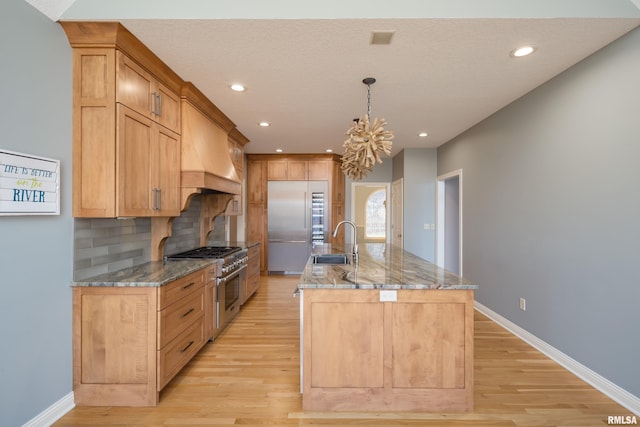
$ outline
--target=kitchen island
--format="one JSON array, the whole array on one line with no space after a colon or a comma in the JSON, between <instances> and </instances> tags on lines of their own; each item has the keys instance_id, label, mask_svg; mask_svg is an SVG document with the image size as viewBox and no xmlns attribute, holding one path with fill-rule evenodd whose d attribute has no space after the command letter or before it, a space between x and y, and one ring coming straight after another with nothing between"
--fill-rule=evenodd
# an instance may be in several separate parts
<instances>
[{"instance_id":1,"label":"kitchen island","mask_svg":"<svg viewBox=\"0 0 640 427\"><path fill-rule=\"evenodd\" d=\"M300 296L301 318L301 390L303 394L303 409L317 411L371 411L460 412L471 411L473 407L473 305L475 284L397 247L383 244L362 244L358 259L347 264L317 264L312 254L303 272L296 292ZM350 253L350 248L327 245L314 246L314 254Z\"/></svg>"}]
</instances>

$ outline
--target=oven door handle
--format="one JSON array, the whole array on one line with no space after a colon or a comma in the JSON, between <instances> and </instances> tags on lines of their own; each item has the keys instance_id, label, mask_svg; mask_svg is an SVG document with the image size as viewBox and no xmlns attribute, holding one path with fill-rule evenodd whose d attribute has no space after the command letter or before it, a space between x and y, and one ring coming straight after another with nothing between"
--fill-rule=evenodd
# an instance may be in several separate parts
<instances>
[{"instance_id":1,"label":"oven door handle","mask_svg":"<svg viewBox=\"0 0 640 427\"><path fill-rule=\"evenodd\" d=\"M245 269L248 265L244 264L230 275L229 276L221 277L216 279L216 284L219 285L226 282L231 279L238 275L241 271Z\"/></svg>"}]
</instances>

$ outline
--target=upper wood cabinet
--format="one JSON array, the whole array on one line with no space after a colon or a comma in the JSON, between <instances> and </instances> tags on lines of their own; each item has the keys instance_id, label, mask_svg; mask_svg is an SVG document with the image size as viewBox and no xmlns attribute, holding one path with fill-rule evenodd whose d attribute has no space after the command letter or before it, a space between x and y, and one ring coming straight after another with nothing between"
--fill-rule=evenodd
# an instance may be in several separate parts
<instances>
[{"instance_id":1,"label":"upper wood cabinet","mask_svg":"<svg viewBox=\"0 0 640 427\"><path fill-rule=\"evenodd\" d=\"M290 181L301 180L330 180L331 173L330 170L331 160L304 160L292 158L286 159L276 159L268 161L268 180L274 181L277 180L286 180Z\"/></svg>"},{"instance_id":2,"label":"upper wood cabinet","mask_svg":"<svg viewBox=\"0 0 640 427\"><path fill-rule=\"evenodd\" d=\"M176 195L180 193L180 132L181 113L178 93L184 82L147 48L120 24L112 22L74 22L61 22L73 49L73 216L78 217L166 216L179 216L179 204L175 203Z\"/></svg>"},{"instance_id":3,"label":"upper wood cabinet","mask_svg":"<svg viewBox=\"0 0 640 427\"><path fill-rule=\"evenodd\" d=\"M117 63L117 74L116 78L117 92L117 102L125 105L143 115L176 132L180 132L180 97L161 83L134 61L118 50L116 57Z\"/></svg>"},{"instance_id":4,"label":"upper wood cabinet","mask_svg":"<svg viewBox=\"0 0 640 427\"><path fill-rule=\"evenodd\" d=\"M117 179L118 184L117 195L117 208L118 216L178 216L180 211L180 173L179 169L180 149L180 139L178 134L157 124L143 115L122 105L118 105L117 136Z\"/></svg>"}]
</instances>

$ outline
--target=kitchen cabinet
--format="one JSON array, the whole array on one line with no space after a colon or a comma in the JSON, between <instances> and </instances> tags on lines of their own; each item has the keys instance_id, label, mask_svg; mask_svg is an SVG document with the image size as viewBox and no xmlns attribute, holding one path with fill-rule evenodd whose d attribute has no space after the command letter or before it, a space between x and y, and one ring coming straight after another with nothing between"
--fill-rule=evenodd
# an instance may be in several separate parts
<instances>
[{"instance_id":1,"label":"kitchen cabinet","mask_svg":"<svg viewBox=\"0 0 640 427\"><path fill-rule=\"evenodd\" d=\"M266 274L268 268L267 221L267 181L291 180L296 181L319 180L328 182L331 194L326 207L331 213L331 221L330 230L338 222L344 219L344 176L340 168L340 157L334 154L293 154L289 155L267 154L248 154L247 159L247 216L246 225L247 240L261 242L261 273ZM337 238L331 237L331 241L340 243L344 242L344 232L342 228Z\"/></svg>"},{"instance_id":2,"label":"kitchen cabinet","mask_svg":"<svg viewBox=\"0 0 640 427\"><path fill-rule=\"evenodd\" d=\"M260 284L260 244L248 248L248 261L247 268L245 285L241 295L241 305L245 303L252 295L256 293Z\"/></svg>"},{"instance_id":3,"label":"kitchen cabinet","mask_svg":"<svg viewBox=\"0 0 640 427\"><path fill-rule=\"evenodd\" d=\"M208 272L206 267L163 286L79 286L73 288L73 376L75 404L90 406L156 406L160 391L191 359L202 347L208 338L205 319L212 317L205 313L210 305L205 284Z\"/></svg>"},{"instance_id":4,"label":"kitchen cabinet","mask_svg":"<svg viewBox=\"0 0 640 427\"><path fill-rule=\"evenodd\" d=\"M329 181L331 178L331 168L332 162L327 160L319 160L315 161L310 159L308 162L308 180L324 180Z\"/></svg>"},{"instance_id":5,"label":"kitchen cabinet","mask_svg":"<svg viewBox=\"0 0 640 427\"><path fill-rule=\"evenodd\" d=\"M174 202L175 195L180 193L180 150L180 128L181 116L178 93L185 82L121 25L114 22L85 22L70 21L61 23L73 49L73 217L178 216L180 211Z\"/></svg>"},{"instance_id":6,"label":"kitchen cabinet","mask_svg":"<svg viewBox=\"0 0 640 427\"><path fill-rule=\"evenodd\" d=\"M247 163L247 193L248 191L247 203L266 204L267 200L266 196L267 186L267 162L263 160L253 160Z\"/></svg>"},{"instance_id":7,"label":"kitchen cabinet","mask_svg":"<svg viewBox=\"0 0 640 427\"><path fill-rule=\"evenodd\" d=\"M230 131L228 138L229 150L229 156L236 170L237 176L242 178L244 175L244 145L250 141L235 128ZM243 195L241 189L241 194L236 195L230 200L224 213L227 216L233 216L242 215L243 211Z\"/></svg>"},{"instance_id":8,"label":"kitchen cabinet","mask_svg":"<svg viewBox=\"0 0 640 427\"><path fill-rule=\"evenodd\" d=\"M473 290L404 289L391 291L398 299L383 301L380 290L360 289L310 289L304 289L301 312L303 316L302 367L303 411L357 411L466 412L473 410Z\"/></svg>"},{"instance_id":9,"label":"kitchen cabinet","mask_svg":"<svg viewBox=\"0 0 640 427\"><path fill-rule=\"evenodd\" d=\"M179 135L161 126L142 115L122 105L117 105L118 115L117 159L118 169L117 208L118 216L178 216L180 212L180 172L179 168L180 150L180 139Z\"/></svg>"},{"instance_id":10,"label":"kitchen cabinet","mask_svg":"<svg viewBox=\"0 0 640 427\"><path fill-rule=\"evenodd\" d=\"M116 102L120 103L170 129L177 133L180 133L180 97L169 89L134 61L118 50L116 56L117 61L116 90L117 97Z\"/></svg>"},{"instance_id":11,"label":"kitchen cabinet","mask_svg":"<svg viewBox=\"0 0 640 427\"><path fill-rule=\"evenodd\" d=\"M268 180L274 181L275 180L308 180L308 162L304 160L281 159L283 160L269 160L268 165Z\"/></svg>"},{"instance_id":12,"label":"kitchen cabinet","mask_svg":"<svg viewBox=\"0 0 640 427\"><path fill-rule=\"evenodd\" d=\"M332 163L332 183L331 187L332 199L332 216L331 223L334 228L341 221L345 219L345 176L341 168L341 163L337 161ZM344 228L342 227L339 231L336 237L331 236L331 244L344 244Z\"/></svg>"}]
</instances>

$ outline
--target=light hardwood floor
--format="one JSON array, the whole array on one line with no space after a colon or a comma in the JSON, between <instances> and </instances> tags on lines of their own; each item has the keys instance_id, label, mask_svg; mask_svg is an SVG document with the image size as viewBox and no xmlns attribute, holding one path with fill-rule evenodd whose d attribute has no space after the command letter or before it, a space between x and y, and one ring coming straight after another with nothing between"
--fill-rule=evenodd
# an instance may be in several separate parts
<instances>
[{"instance_id":1,"label":"light hardwood floor","mask_svg":"<svg viewBox=\"0 0 640 427\"><path fill-rule=\"evenodd\" d=\"M110 425L117 426L226 426L233 425L256 426L337 426L356 425L373 427L400 426L607 426L607 415L632 415L626 410L481 314L475 312L475 411L466 414L354 413L307 413L302 411L299 390L299 301L292 297L298 277L262 276L259 293L248 301L238 317L214 343L208 343L199 353L161 393L159 406L152 408L77 407L53 425L58 427Z\"/></svg>"}]
</instances>

